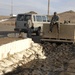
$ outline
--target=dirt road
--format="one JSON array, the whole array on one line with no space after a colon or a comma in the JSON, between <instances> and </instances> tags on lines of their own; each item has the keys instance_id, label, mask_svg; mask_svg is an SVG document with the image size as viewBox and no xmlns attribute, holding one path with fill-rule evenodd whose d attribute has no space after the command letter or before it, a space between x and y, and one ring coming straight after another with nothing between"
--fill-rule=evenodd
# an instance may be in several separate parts
<instances>
[{"instance_id":1,"label":"dirt road","mask_svg":"<svg viewBox=\"0 0 75 75\"><path fill-rule=\"evenodd\" d=\"M0 25L0 37L6 37L8 33L13 33L14 31L15 26L9 25Z\"/></svg>"}]
</instances>

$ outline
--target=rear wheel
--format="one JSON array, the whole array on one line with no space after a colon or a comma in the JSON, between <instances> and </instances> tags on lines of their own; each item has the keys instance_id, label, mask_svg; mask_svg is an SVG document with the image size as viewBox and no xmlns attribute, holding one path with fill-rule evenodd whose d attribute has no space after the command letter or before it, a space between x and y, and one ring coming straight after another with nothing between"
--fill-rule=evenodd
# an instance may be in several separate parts
<instances>
[{"instance_id":1,"label":"rear wheel","mask_svg":"<svg viewBox=\"0 0 75 75\"><path fill-rule=\"evenodd\" d=\"M40 31L36 31L36 36L40 36Z\"/></svg>"},{"instance_id":2,"label":"rear wheel","mask_svg":"<svg viewBox=\"0 0 75 75\"><path fill-rule=\"evenodd\" d=\"M40 36L41 27L38 27L38 31L37 29L36 34L38 36Z\"/></svg>"}]
</instances>

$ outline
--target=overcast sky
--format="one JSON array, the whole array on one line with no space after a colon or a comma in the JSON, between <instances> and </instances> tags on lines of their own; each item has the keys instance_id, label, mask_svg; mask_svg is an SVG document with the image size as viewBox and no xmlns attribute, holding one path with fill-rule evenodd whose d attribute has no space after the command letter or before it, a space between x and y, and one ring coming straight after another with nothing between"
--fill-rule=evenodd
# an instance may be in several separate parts
<instances>
[{"instance_id":1,"label":"overcast sky","mask_svg":"<svg viewBox=\"0 0 75 75\"><path fill-rule=\"evenodd\" d=\"M11 3L13 3L13 14L24 13L25 12L34 11L40 14L46 14L47 16L48 4L48 0L0 0L0 15L10 15L11 13ZM50 0L50 14L53 14L54 11L58 12L58 13L66 11L71 10L75 11L75 0Z\"/></svg>"}]
</instances>

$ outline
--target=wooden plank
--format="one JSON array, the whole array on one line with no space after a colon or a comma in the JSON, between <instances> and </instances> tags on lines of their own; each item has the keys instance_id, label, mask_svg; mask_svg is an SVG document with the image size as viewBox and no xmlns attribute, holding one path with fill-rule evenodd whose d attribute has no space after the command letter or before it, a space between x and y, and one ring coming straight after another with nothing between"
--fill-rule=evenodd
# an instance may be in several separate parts
<instances>
[{"instance_id":1,"label":"wooden plank","mask_svg":"<svg viewBox=\"0 0 75 75\"><path fill-rule=\"evenodd\" d=\"M72 40L66 40L54 39L41 39L41 41L49 41L47 42L51 41L49 42L56 42L54 43L58 42L67 43L74 43L74 41Z\"/></svg>"}]
</instances>

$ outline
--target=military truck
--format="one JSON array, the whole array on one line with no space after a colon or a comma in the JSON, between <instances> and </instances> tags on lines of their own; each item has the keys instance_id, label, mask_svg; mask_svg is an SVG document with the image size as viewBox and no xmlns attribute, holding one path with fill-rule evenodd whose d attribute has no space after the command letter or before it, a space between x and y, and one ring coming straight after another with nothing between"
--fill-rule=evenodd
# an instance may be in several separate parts
<instances>
[{"instance_id":1,"label":"military truck","mask_svg":"<svg viewBox=\"0 0 75 75\"><path fill-rule=\"evenodd\" d=\"M27 29L26 25L29 17L31 17L32 22L34 27L33 29L33 33L36 33L36 35L40 35L40 33L43 33L43 24L49 24L50 23L46 15L32 14L27 13L23 14L18 14L16 20L15 25L15 29L14 30L19 32L23 32L27 33L28 30Z\"/></svg>"}]
</instances>

